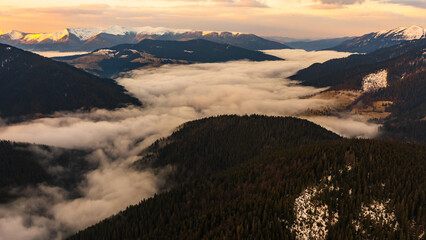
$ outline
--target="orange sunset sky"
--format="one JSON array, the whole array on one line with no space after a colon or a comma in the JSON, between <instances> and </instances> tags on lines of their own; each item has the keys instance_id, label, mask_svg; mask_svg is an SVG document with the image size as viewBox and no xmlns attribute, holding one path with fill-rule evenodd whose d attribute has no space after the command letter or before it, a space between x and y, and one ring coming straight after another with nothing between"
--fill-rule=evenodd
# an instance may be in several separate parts
<instances>
[{"instance_id":1,"label":"orange sunset sky","mask_svg":"<svg viewBox=\"0 0 426 240\"><path fill-rule=\"evenodd\" d=\"M201 30L248 32L264 36L281 36L303 38L318 38L361 35L365 33L379 30L412 25L426 26L426 0L157 0L107 0L103 1L95 0L73 0L69 1L47 0L0 0L0 31L5 32L15 29L25 32L51 32L70 27L107 27L111 25L132 26L146 26Z\"/></svg>"}]
</instances>

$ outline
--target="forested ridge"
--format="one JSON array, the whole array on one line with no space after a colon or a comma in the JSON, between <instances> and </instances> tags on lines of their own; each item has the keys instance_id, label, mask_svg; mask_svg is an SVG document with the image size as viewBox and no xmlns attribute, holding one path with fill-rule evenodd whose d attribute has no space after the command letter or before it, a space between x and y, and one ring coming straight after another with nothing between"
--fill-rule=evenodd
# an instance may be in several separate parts
<instances>
[{"instance_id":1,"label":"forested ridge","mask_svg":"<svg viewBox=\"0 0 426 240\"><path fill-rule=\"evenodd\" d=\"M30 52L25 51L0 43L0 117L15 120L21 120L27 117L31 118L38 117L45 114L50 114L56 111L69 111L82 109L87 110L94 108L100 108L113 109L126 106L131 104L136 105L141 105L139 100L127 94L124 88L111 79L103 79L90 74L66 64L49 59Z\"/></svg>"},{"instance_id":2,"label":"forested ridge","mask_svg":"<svg viewBox=\"0 0 426 240\"><path fill-rule=\"evenodd\" d=\"M295 202L312 189L318 189L310 201L319 206L327 206L326 230L328 239L416 239L423 233L426 222L425 195L426 145L376 140L354 140L342 139L316 125L292 118L284 118L222 116L187 123L170 137L153 144L144 154L143 165L149 162L151 166L161 167L168 163L175 165L178 170L183 170L185 174L175 173L175 187L169 191L156 195L74 235L68 239L294 239L302 234L295 225L298 217ZM381 202L390 216L394 216L395 223L376 221L372 215L364 216L366 207ZM333 214L338 216L335 222L330 219ZM315 231L313 226L306 231ZM281 125L276 132L273 128ZM151 157L146 159L150 151Z\"/></svg>"}]
</instances>

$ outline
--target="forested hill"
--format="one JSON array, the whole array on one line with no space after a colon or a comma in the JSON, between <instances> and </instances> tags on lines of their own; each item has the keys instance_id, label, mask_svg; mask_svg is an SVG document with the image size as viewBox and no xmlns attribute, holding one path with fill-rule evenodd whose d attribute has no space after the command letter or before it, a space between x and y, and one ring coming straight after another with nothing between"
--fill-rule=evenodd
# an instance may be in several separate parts
<instances>
[{"instance_id":1,"label":"forested hill","mask_svg":"<svg viewBox=\"0 0 426 240\"><path fill-rule=\"evenodd\" d=\"M148 166L156 168L171 164L177 167L173 179L179 182L184 182L198 178L204 178L210 174L229 168L243 162L261 152L276 146L289 147L311 143L316 143L325 140L335 140L341 137L309 121L290 117L267 117L258 115L246 116L230 116L212 117L186 123L168 138L159 140L142 153L143 158L135 164L141 168Z\"/></svg>"},{"instance_id":2,"label":"forested hill","mask_svg":"<svg viewBox=\"0 0 426 240\"><path fill-rule=\"evenodd\" d=\"M227 116L206 119L189 123L166 140L151 147L159 150L152 161L167 160L176 165L182 165L189 169L203 170L200 166L208 166L210 162L218 162L220 167L209 167L204 178L195 176L171 190L154 196L70 237L70 239L327 239L417 239L423 233L426 222L425 195L426 184L425 169L426 145L370 140L353 140L341 139L325 130L303 120L254 116L244 117ZM182 153L175 158L176 149L180 149ZM274 127L285 125L275 133ZM254 149L248 155L246 149ZM258 145L255 139L258 135ZM195 140L185 140L191 137ZM313 141L308 140L312 135Z\"/></svg>"},{"instance_id":3,"label":"forested hill","mask_svg":"<svg viewBox=\"0 0 426 240\"><path fill-rule=\"evenodd\" d=\"M110 79L102 79L66 64L6 45L0 43L0 118L16 118L25 116L32 117L52 113L56 111L68 111L81 109L102 108L111 109L128 105L129 104L142 105L137 99L128 95L123 87L119 86L116 82Z\"/></svg>"}]
</instances>

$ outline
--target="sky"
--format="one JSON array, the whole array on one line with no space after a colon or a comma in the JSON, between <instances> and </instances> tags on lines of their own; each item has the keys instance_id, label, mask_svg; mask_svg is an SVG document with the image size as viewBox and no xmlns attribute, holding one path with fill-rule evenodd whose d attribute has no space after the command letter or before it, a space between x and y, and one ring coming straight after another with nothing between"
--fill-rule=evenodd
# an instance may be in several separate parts
<instances>
[{"instance_id":1,"label":"sky","mask_svg":"<svg viewBox=\"0 0 426 240\"><path fill-rule=\"evenodd\" d=\"M46 0L2 0L0 4L0 31L6 32L13 29L25 32L50 32L57 31L70 27L107 27L112 25L129 26L145 26L214 31L226 31L252 33L263 36L278 36L300 38L319 38L351 36L356 36L375 31L413 25L426 26L426 0L154 0L78 0L68 1Z\"/></svg>"}]
</instances>

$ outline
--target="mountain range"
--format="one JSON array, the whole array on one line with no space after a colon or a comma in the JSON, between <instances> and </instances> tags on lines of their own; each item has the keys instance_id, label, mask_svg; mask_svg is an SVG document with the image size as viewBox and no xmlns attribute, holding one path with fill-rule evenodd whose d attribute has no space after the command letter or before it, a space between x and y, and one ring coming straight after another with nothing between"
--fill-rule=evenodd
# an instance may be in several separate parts
<instances>
[{"instance_id":1,"label":"mountain range","mask_svg":"<svg viewBox=\"0 0 426 240\"><path fill-rule=\"evenodd\" d=\"M224 32L184 30L146 27L128 27L112 26L108 28L70 28L52 33L26 33L14 30L6 33L0 34L0 42L24 49L35 51L60 51L64 52L81 51L92 51L101 48L106 48L121 44L135 44L145 39L160 40L171 40L180 41L196 39L203 39L219 43L227 44L252 50L281 49L285 49L290 47L280 43L262 38L253 34Z\"/></svg>"},{"instance_id":2,"label":"mountain range","mask_svg":"<svg viewBox=\"0 0 426 240\"><path fill-rule=\"evenodd\" d=\"M341 38L336 38L322 39L310 41L297 41L285 42L286 45L292 48L299 49L303 49L307 51L317 51L326 49L334 47L346 41L351 40L355 37L343 37Z\"/></svg>"},{"instance_id":3,"label":"mountain range","mask_svg":"<svg viewBox=\"0 0 426 240\"><path fill-rule=\"evenodd\" d=\"M137 99L127 94L124 88L111 79L103 79L78 69L67 64L55 61L30 52L25 51L5 44L0 44L0 118L7 118L11 121L28 118L39 117L46 114L50 114L56 111L70 111L82 109L101 108L112 109L132 104L135 105L142 105Z\"/></svg>"},{"instance_id":4,"label":"mountain range","mask_svg":"<svg viewBox=\"0 0 426 240\"><path fill-rule=\"evenodd\" d=\"M68 28L57 32L47 33L26 33L15 30L3 33L0 30L0 42L24 49L34 51L55 51L70 52L93 51L97 49L110 47L121 44L135 44L145 39L158 40L186 41L196 39L203 39L223 44L227 44L252 50L262 50L277 49L298 48L310 51L315 50L332 50L346 52L351 52L368 53L381 48L391 46L405 41L426 38L425 29L419 26L414 25L409 27L401 27L389 30L384 30L370 33L357 37L332 38L315 40L298 40L290 38L280 37L260 37L253 34L228 32L206 31L198 31L186 29L170 29L159 27L155 28L151 27L129 27L113 26L106 28Z\"/></svg>"},{"instance_id":5,"label":"mountain range","mask_svg":"<svg viewBox=\"0 0 426 240\"><path fill-rule=\"evenodd\" d=\"M88 54L54 58L58 60L65 62L89 72L102 77L113 77L120 73L144 67L158 67L165 64L179 64L224 62L235 60L266 61L283 60L279 58L258 51L254 51L225 44L221 44L201 39L185 41L153 40L146 39L136 44L126 44L118 45L113 47L96 50Z\"/></svg>"},{"instance_id":6,"label":"mountain range","mask_svg":"<svg viewBox=\"0 0 426 240\"><path fill-rule=\"evenodd\" d=\"M402 42L407 41L426 38L426 33L425 29L419 26L414 25L409 27L401 27L390 30L384 30L382 31L369 33L362 36L347 40L342 43L338 45L333 47L327 48L327 50L332 50L344 52L348 52L369 53L381 48L383 48L398 44Z\"/></svg>"}]
</instances>

